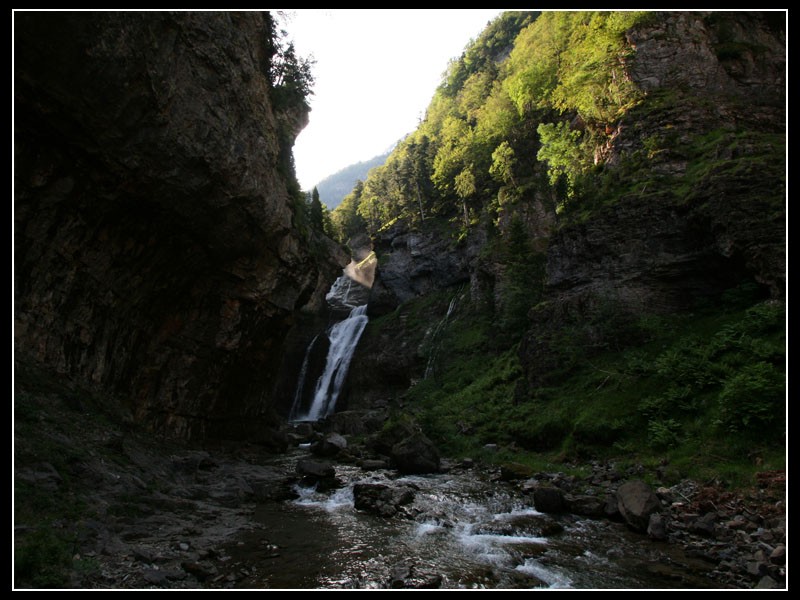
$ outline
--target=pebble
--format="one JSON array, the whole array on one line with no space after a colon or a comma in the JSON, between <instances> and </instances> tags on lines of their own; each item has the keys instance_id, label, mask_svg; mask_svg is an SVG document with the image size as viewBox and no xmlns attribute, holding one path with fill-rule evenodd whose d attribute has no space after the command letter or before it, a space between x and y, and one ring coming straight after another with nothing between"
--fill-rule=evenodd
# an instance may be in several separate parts
<instances>
[{"instance_id":1,"label":"pebble","mask_svg":"<svg viewBox=\"0 0 800 600\"><path fill-rule=\"evenodd\" d=\"M779 587L776 581L772 577L768 576L763 576L760 580L756 586L756 589L776 589Z\"/></svg>"},{"instance_id":2,"label":"pebble","mask_svg":"<svg viewBox=\"0 0 800 600\"><path fill-rule=\"evenodd\" d=\"M164 572L157 570L152 569L148 569L143 572L143 579L148 583L155 585L164 585L167 581L167 576Z\"/></svg>"},{"instance_id":3,"label":"pebble","mask_svg":"<svg viewBox=\"0 0 800 600\"><path fill-rule=\"evenodd\" d=\"M786 560L786 550L785 546L779 545L772 552L769 557L769 560L772 564L781 566L785 564Z\"/></svg>"}]
</instances>

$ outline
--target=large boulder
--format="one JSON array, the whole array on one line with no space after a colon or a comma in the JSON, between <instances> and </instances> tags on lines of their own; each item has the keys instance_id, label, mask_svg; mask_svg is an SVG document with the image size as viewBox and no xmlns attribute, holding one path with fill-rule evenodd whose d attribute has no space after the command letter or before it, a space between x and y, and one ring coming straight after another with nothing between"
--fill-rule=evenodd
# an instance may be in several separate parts
<instances>
[{"instance_id":1,"label":"large boulder","mask_svg":"<svg viewBox=\"0 0 800 600\"><path fill-rule=\"evenodd\" d=\"M478 526L477 533L482 534L497 535L517 537L547 537L564 532L563 525L550 516L541 514L520 514L501 519L494 518Z\"/></svg>"},{"instance_id":2,"label":"large boulder","mask_svg":"<svg viewBox=\"0 0 800 600\"><path fill-rule=\"evenodd\" d=\"M651 514L661 511L661 503L651 487L641 480L633 480L622 484L617 491L617 503L619 511L626 523L635 530L645 532L648 527Z\"/></svg>"},{"instance_id":3,"label":"large boulder","mask_svg":"<svg viewBox=\"0 0 800 600\"><path fill-rule=\"evenodd\" d=\"M504 481L515 481L528 479L532 476L534 472L532 468L526 465L518 463L505 463L501 465L500 479Z\"/></svg>"},{"instance_id":4,"label":"large boulder","mask_svg":"<svg viewBox=\"0 0 800 600\"><path fill-rule=\"evenodd\" d=\"M322 478L335 477L335 469L331 464L319 461L307 459L299 461L296 466L296 470L298 474L315 478L320 479Z\"/></svg>"},{"instance_id":5,"label":"large boulder","mask_svg":"<svg viewBox=\"0 0 800 600\"><path fill-rule=\"evenodd\" d=\"M415 490L408 486L391 487L383 484L368 484L360 483L355 485L353 490L354 498L354 507L358 510L362 510L373 513L386 518L394 516L399 511L400 507L412 503L415 496Z\"/></svg>"},{"instance_id":6,"label":"large boulder","mask_svg":"<svg viewBox=\"0 0 800 600\"><path fill-rule=\"evenodd\" d=\"M538 484L533 489L533 497L535 510L545 513L557 513L564 512L565 508L564 495L560 489L550 485L544 484Z\"/></svg>"},{"instance_id":7,"label":"large boulder","mask_svg":"<svg viewBox=\"0 0 800 600\"><path fill-rule=\"evenodd\" d=\"M343 436L337 433L329 433L322 439L313 443L310 449L312 453L318 456L331 457L335 456L347 448L347 441Z\"/></svg>"},{"instance_id":8,"label":"large boulder","mask_svg":"<svg viewBox=\"0 0 800 600\"><path fill-rule=\"evenodd\" d=\"M405 418L392 420L384 425L382 429L367 440L367 445L369 449L378 454L389 456L394 446L399 443L415 434L419 429L415 422L410 419Z\"/></svg>"},{"instance_id":9,"label":"large boulder","mask_svg":"<svg viewBox=\"0 0 800 600\"><path fill-rule=\"evenodd\" d=\"M440 455L432 441L419 431L393 446L390 456L394 465L402 474L416 474L435 473L440 471Z\"/></svg>"},{"instance_id":10,"label":"large boulder","mask_svg":"<svg viewBox=\"0 0 800 600\"><path fill-rule=\"evenodd\" d=\"M326 419L324 426L335 432L347 435L362 435L376 432L382 428L387 417L385 411L375 410L350 410L335 413Z\"/></svg>"},{"instance_id":11,"label":"large boulder","mask_svg":"<svg viewBox=\"0 0 800 600\"><path fill-rule=\"evenodd\" d=\"M306 487L310 487L316 485L318 491L322 491L339 487L339 483L336 477L335 468L330 464L325 462L309 459L298 461L296 467L296 471L301 477L300 484Z\"/></svg>"},{"instance_id":12,"label":"large boulder","mask_svg":"<svg viewBox=\"0 0 800 600\"><path fill-rule=\"evenodd\" d=\"M567 495L564 498L566 506L569 512L579 515L594 518L601 518L606 516L605 509L606 503L605 498L601 498L596 496L584 495L573 496Z\"/></svg>"}]
</instances>

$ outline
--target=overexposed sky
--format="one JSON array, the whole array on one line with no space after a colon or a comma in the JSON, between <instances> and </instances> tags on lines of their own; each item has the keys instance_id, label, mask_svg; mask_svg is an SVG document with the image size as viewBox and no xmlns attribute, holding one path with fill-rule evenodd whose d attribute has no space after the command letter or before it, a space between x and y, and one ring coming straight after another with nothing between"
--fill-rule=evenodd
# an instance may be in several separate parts
<instances>
[{"instance_id":1,"label":"overexposed sky","mask_svg":"<svg viewBox=\"0 0 800 600\"><path fill-rule=\"evenodd\" d=\"M312 55L316 59L314 94L310 99L311 109L309 125L300 133L294 148L297 175L302 188L307 190L326 177L347 166L382 153L405 135L414 130L425 111L450 59L459 56L471 39L477 38L488 22L501 13L501 9L368 9L299 9L284 11L288 18L279 25L287 30L300 56Z\"/></svg>"}]
</instances>

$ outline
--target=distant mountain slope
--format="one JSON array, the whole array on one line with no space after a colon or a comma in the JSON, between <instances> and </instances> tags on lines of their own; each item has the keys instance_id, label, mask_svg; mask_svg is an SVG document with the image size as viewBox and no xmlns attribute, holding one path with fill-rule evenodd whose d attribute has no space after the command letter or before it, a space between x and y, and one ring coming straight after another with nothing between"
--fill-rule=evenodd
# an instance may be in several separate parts
<instances>
[{"instance_id":1,"label":"distant mountain slope","mask_svg":"<svg viewBox=\"0 0 800 600\"><path fill-rule=\"evenodd\" d=\"M357 180L365 180L368 172L373 168L384 164L391 151L387 152L371 159L348 166L334 174L330 175L320 182L316 186L320 195L320 200L331 210L337 207L345 196L351 192Z\"/></svg>"}]
</instances>

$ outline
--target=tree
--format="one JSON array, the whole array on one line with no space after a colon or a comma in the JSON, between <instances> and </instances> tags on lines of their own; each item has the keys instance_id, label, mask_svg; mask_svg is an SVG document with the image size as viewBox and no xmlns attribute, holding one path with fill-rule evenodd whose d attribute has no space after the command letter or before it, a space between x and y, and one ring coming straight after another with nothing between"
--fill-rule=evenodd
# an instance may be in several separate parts
<instances>
[{"instance_id":1,"label":"tree","mask_svg":"<svg viewBox=\"0 0 800 600\"><path fill-rule=\"evenodd\" d=\"M589 169L592 164L592 153L581 131L573 131L565 121L557 124L549 123L541 123L537 129L542 145L537 154L537 160L548 162L548 173L551 185L557 185L562 177L566 178L568 189L568 197L573 195L578 177Z\"/></svg>"},{"instance_id":2,"label":"tree","mask_svg":"<svg viewBox=\"0 0 800 600\"><path fill-rule=\"evenodd\" d=\"M323 208L320 199L319 193L315 185L311 194L311 199L309 213L311 226L318 231L324 231Z\"/></svg>"},{"instance_id":3,"label":"tree","mask_svg":"<svg viewBox=\"0 0 800 600\"><path fill-rule=\"evenodd\" d=\"M342 243L346 243L351 238L358 234L366 231L366 224L359 212L360 205L364 184L359 179L351 193L347 195L331 214L331 219L333 227L335 239Z\"/></svg>"},{"instance_id":4,"label":"tree","mask_svg":"<svg viewBox=\"0 0 800 600\"><path fill-rule=\"evenodd\" d=\"M287 31L278 29L274 16L269 15L268 22L270 30L270 38L268 42L268 65L267 74L271 88L271 98L277 107L289 107L305 103L306 98L313 93L312 88L314 81L312 70L315 60L311 57L305 58L297 56L293 42L287 40Z\"/></svg>"},{"instance_id":5,"label":"tree","mask_svg":"<svg viewBox=\"0 0 800 600\"><path fill-rule=\"evenodd\" d=\"M528 311L541 300L545 278L545 258L543 254L534 252L527 231L519 216L514 216L511 221L509 227L504 236L502 257L505 267L503 278L503 308L500 317L500 325L505 331L516 335L528 328Z\"/></svg>"},{"instance_id":6,"label":"tree","mask_svg":"<svg viewBox=\"0 0 800 600\"><path fill-rule=\"evenodd\" d=\"M503 141L495 150L492 155L492 165L489 170L490 174L501 183L510 184L516 186L513 171L516 164L516 157L513 149L507 141Z\"/></svg>"},{"instance_id":7,"label":"tree","mask_svg":"<svg viewBox=\"0 0 800 600\"><path fill-rule=\"evenodd\" d=\"M461 198L462 202L464 224L465 228L469 226L469 217L467 205L467 199L476 193L476 183L472 164L455 177L454 184L456 194Z\"/></svg>"}]
</instances>

